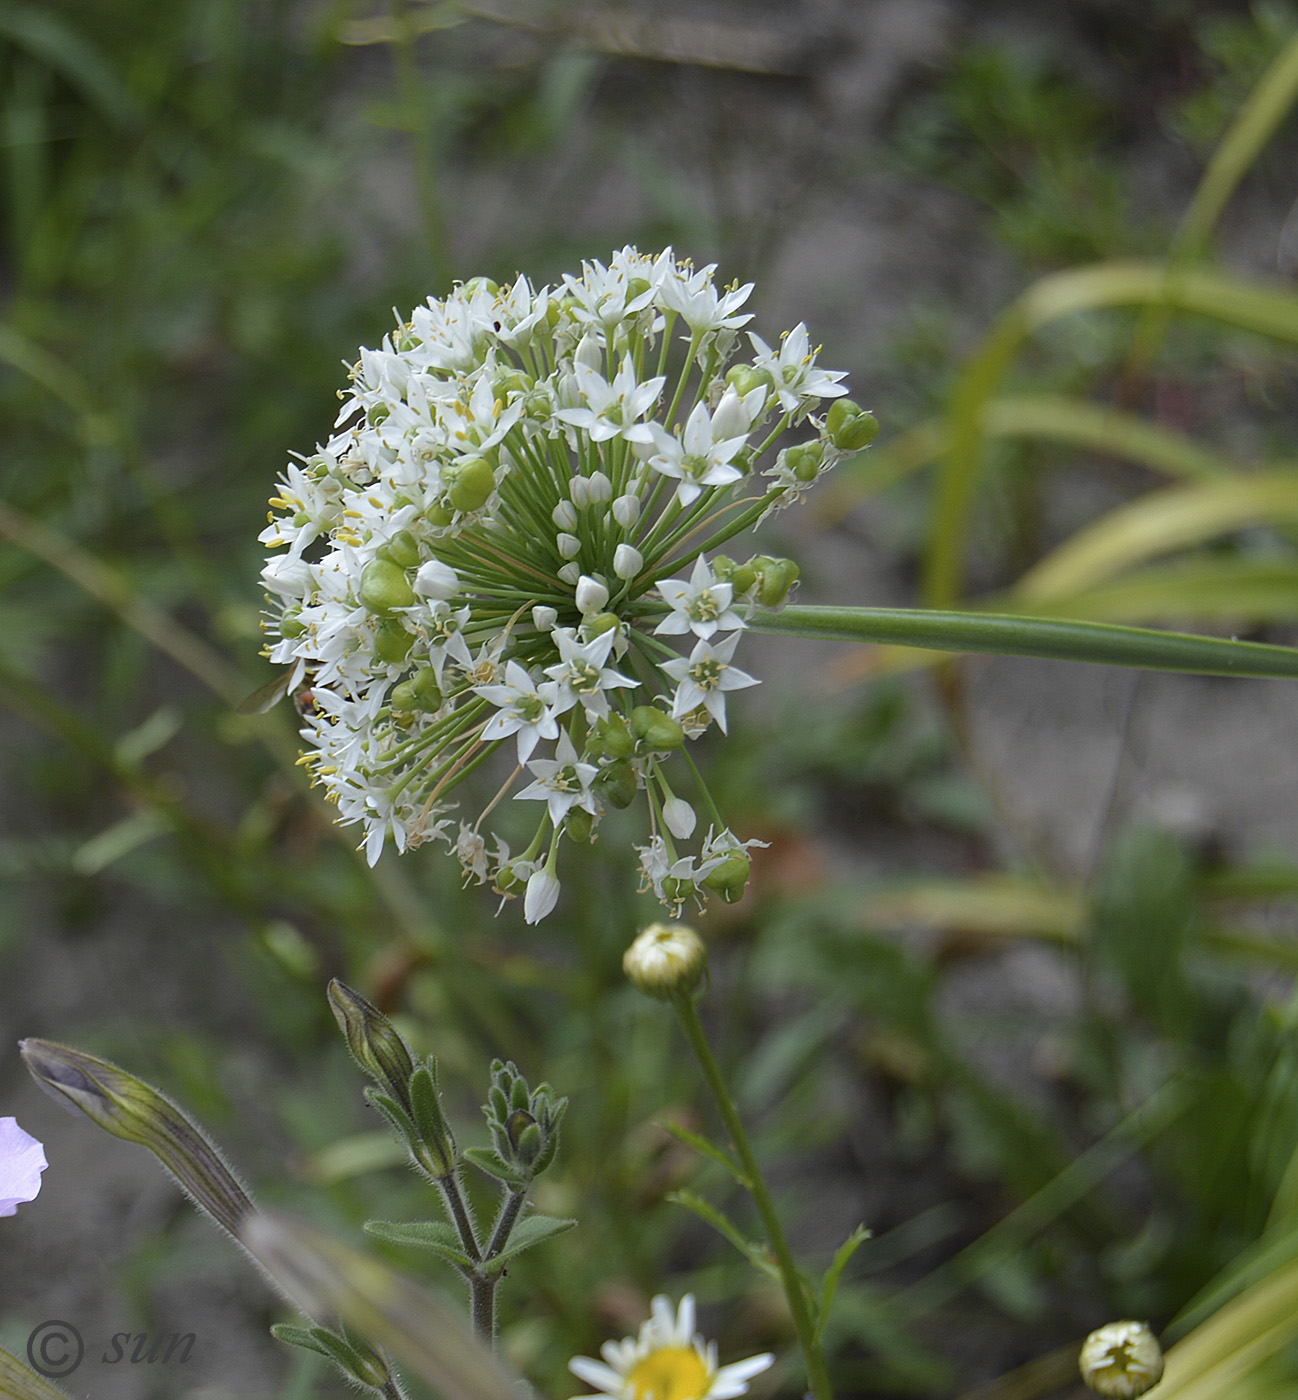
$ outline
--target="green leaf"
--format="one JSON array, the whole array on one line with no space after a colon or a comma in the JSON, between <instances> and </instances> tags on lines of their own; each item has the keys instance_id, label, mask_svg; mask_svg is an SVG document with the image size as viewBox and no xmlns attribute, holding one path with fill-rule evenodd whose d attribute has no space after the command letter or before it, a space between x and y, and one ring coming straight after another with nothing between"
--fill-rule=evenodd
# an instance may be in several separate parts
<instances>
[{"instance_id":1,"label":"green leaf","mask_svg":"<svg viewBox=\"0 0 1298 1400\"><path fill-rule=\"evenodd\" d=\"M471 1147L464 1150L463 1157L484 1172L512 1186L521 1186L525 1184L524 1178L504 1161L499 1155L490 1149L481 1147Z\"/></svg>"},{"instance_id":2,"label":"green leaf","mask_svg":"<svg viewBox=\"0 0 1298 1400\"><path fill-rule=\"evenodd\" d=\"M1012 605L1030 610L1037 602L1064 597L1106 581L1153 556L1209 540L1252 525L1293 524L1298 518L1298 471L1282 469L1152 492L1114 510L1078 532L1027 572L1011 592Z\"/></svg>"},{"instance_id":3,"label":"green leaf","mask_svg":"<svg viewBox=\"0 0 1298 1400\"><path fill-rule=\"evenodd\" d=\"M533 1213L517 1223L510 1234L508 1244L489 1260L484 1260L481 1266L484 1272L496 1273L509 1258L543 1241L564 1233L575 1227L578 1222L574 1219L564 1219Z\"/></svg>"},{"instance_id":4,"label":"green leaf","mask_svg":"<svg viewBox=\"0 0 1298 1400\"><path fill-rule=\"evenodd\" d=\"M815 1329L817 1340L821 1336L832 1306L845 1267L861 1244L871 1237L873 1232L862 1224L857 1226L839 1248L823 1278Z\"/></svg>"},{"instance_id":5,"label":"green leaf","mask_svg":"<svg viewBox=\"0 0 1298 1400\"><path fill-rule=\"evenodd\" d=\"M434 1221L396 1222L370 1219L363 1226L366 1233L394 1244L429 1250L462 1269L467 1270L473 1268L473 1262L463 1248L458 1234L449 1223Z\"/></svg>"},{"instance_id":6,"label":"green leaf","mask_svg":"<svg viewBox=\"0 0 1298 1400\"><path fill-rule=\"evenodd\" d=\"M1298 649L1117 625L1016 615L910 609L788 606L779 613L759 613L749 625L758 632L869 643L890 643L915 648L1057 659L1201 674L1298 678Z\"/></svg>"},{"instance_id":7,"label":"green leaf","mask_svg":"<svg viewBox=\"0 0 1298 1400\"><path fill-rule=\"evenodd\" d=\"M706 1138L674 1122L666 1121L662 1126L672 1135L701 1154L726 1169L736 1182L746 1190L750 1189L749 1179L727 1153Z\"/></svg>"},{"instance_id":8,"label":"green leaf","mask_svg":"<svg viewBox=\"0 0 1298 1400\"><path fill-rule=\"evenodd\" d=\"M748 1259L753 1266L783 1286L783 1280L778 1266L762 1244L748 1239L726 1215L706 1201L689 1191L683 1190L669 1193L666 1198L670 1202L682 1205L714 1228Z\"/></svg>"}]
</instances>

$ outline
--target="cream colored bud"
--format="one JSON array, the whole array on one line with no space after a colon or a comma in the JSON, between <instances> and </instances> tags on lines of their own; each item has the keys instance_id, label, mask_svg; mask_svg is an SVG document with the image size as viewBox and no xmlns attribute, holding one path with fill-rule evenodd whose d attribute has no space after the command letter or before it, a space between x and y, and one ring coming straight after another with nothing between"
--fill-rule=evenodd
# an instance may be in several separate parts
<instances>
[{"instance_id":1,"label":"cream colored bud","mask_svg":"<svg viewBox=\"0 0 1298 1400\"><path fill-rule=\"evenodd\" d=\"M570 532L575 530L578 522L578 513L572 501L563 498L554 508L551 514L555 524L561 531Z\"/></svg>"},{"instance_id":2,"label":"cream colored bud","mask_svg":"<svg viewBox=\"0 0 1298 1400\"><path fill-rule=\"evenodd\" d=\"M591 504L601 504L610 501L612 497L612 485L608 476L601 470L595 470L588 479L588 499Z\"/></svg>"},{"instance_id":3,"label":"cream colored bud","mask_svg":"<svg viewBox=\"0 0 1298 1400\"><path fill-rule=\"evenodd\" d=\"M630 529L636 524L640 516L641 504L639 497L631 492L619 496L613 500L611 508L614 519L623 529Z\"/></svg>"},{"instance_id":4,"label":"cream colored bud","mask_svg":"<svg viewBox=\"0 0 1298 1400\"><path fill-rule=\"evenodd\" d=\"M1118 1400L1132 1400L1150 1390L1162 1378L1164 1365L1161 1347L1146 1323L1129 1320L1107 1323L1089 1335L1083 1345L1079 1359L1079 1368L1084 1384L1100 1395Z\"/></svg>"},{"instance_id":5,"label":"cream colored bud","mask_svg":"<svg viewBox=\"0 0 1298 1400\"><path fill-rule=\"evenodd\" d=\"M561 532L556 537L556 546L560 556L566 560L574 560L581 551L581 542L577 536L567 532Z\"/></svg>"},{"instance_id":6,"label":"cream colored bud","mask_svg":"<svg viewBox=\"0 0 1298 1400\"><path fill-rule=\"evenodd\" d=\"M564 564L555 572L560 581L575 587L581 576L580 564L573 560Z\"/></svg>"},{"instance_id":7,"label":"cream colored bud","mask_svg":"<svg viewBox=\"0 0 1298 1400\"><path fill-rule=\"evenodd\" d=\"M655 922L644 929L624 954L623 965L625 974L637 989L652 997L666 1000L678 994L691 992L700 984L706 970L706 948L694 929L682 924Z\"/></svg>"},{"instance_id":8,"label":"cream colored bud","mask_svg":"<svg viewBox=\"0 0 1298 1400\"><path fill-rule=\"evenodd\" d=\"M547 605L535 605L532 610L532 621L537 630L543 632L550 632L556 624L558 615L554 607Z\"/></svg>"},{"instance_id":9,"label":"cream colored bud","mask_svg":"<svg viewBox=\"0 0 1298 1400\"><path fill-rule=\"evenodd\" d=\"M643 557L639 550L627 543L622 543L617 546L614 553L613 570L618 577L624 580L634 579L640 572L643 567Z\"/></svg>"},{"instance_id":10,"label":"cream colored bud","mask_svg":"<svg viewBox=\"0 0 1298 1400\"><path fill-rule=\"evenodd\" d=\"M581 575L575 589L575 600L577 608L584 616L599 613L603 610L609 599L609 591L606 585L597 578Z\"/></svg>"},{"instance_id":11,"label":"cream colored bud","mask_svg":"<svg viewBox=\"0 0 1298 1400\"><path fill-rule=\"evenodd\" d=\"M431 560L421 566L415 576L414 591L422 596L437 600L445 600L457 595L460 586L458 576L454 569L438 560Z\"/></svg>"}]
</instances>

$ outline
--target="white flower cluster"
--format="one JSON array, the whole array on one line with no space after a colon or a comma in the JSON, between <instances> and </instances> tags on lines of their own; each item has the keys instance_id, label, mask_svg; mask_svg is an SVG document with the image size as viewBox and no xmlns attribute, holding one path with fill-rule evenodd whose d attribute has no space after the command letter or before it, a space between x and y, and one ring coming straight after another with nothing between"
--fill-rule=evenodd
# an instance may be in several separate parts
<instances>
[{"instance_id":1,"label":"white flower cluster","mask_svg":"<svg viewBox=\"0 0 1298 1400\"><path fill-rule=\"evenodd\" d=\"M647 794L651 834L640 851L643 879L671 909L707 889L737 899L747 878L751 845L732 835L700 783L711 824L695 852L681 850L697 825L694 808L668 785L663 762L714 724L726 731L726 695L757 682L732 662L748 614L783 602L798 573L792 562L759 555L742 564L708 552L798 496L839 458L873 437L874 419L843 398L842 373L820 369L801 324L773 348L755 334L735 364L750 286L716 287L712 271L628 248L551 288L475 280L420 308L375 350L362 349L330 441L283 472L266 529L269 658L290 668L285 683L299 691L310 769L345 822L363 822L371 864L390 836L400 850L440 836L454 849L467 876L507 896L523 892L530 923L551 911L560 890L555 864L560 837L589 842L604 812ZM453 823L449 795L459 783L502 747L517 763L477 821ZM534 838L518 855L482 826L506 793L544 806ZM775 453L776 441L793 425L809 425L814 437Z\"/></svg>"}]
</instances>

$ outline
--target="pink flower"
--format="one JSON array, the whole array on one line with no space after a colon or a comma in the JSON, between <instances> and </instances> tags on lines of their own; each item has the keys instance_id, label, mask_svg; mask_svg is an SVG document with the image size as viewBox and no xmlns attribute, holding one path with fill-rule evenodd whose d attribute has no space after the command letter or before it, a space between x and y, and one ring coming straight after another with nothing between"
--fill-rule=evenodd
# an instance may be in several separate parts
<instances>
[{"instance_id":1,"label":"pink flower","mask_svg":"<svg viewBox=\"0 0 1298 1400\"><path fill-rule=\"evenodd\" d=\"M35 1199L40 1190L42 1173L48 1166L42 1144L19 1127L13 1117L2 1117L0 1121L0 1216L13 1216L18 1205Z\"/></svg>"}]
</instances>

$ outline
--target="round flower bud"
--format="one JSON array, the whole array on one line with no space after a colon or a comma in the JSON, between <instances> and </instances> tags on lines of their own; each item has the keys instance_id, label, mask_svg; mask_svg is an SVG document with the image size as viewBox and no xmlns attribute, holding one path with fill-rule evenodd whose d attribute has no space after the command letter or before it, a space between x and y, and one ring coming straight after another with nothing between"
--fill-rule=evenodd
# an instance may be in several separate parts
<instances>
[{"instance_id":1,"label":"round flower bud","mask_svg":"<svg viewBox=\"0 0 1298 1400\"><path fill-rule=\"evenodd\" d=\"M675 750L683 746L684 732L678 721L653 705L642 705L634 708L631 715L631 731L637 741L646 749L657 751Z\"/></svg>"},{"instance_id":2,"label":"round flower bud","mask_svg":"<svg viewBox=\"0 0 1298 1400\"><path fill-rule=\"evenodd\" d=\"M363 570L358 594L361 605L371 612L383 615L398 609L414 605L417 601L415 593L403 569L389 560L376 557Z\"/></svg>"},{"instance_id":3,"label":"round flower bud","mask_svg":"<svg viewBox=\"0 0 1298 1400\"><path fill-rule=\"evenodd\" d=\"M385 559L395 564L403 570L415 567L420 562L420 553L416 539L409 531L403 530L396 533L384 544L376 550L376 558Z\"/></svg>"},{"instance_id":4,"label":"round flower bud","mask_svg":"<svg viewBox=\"0 0 1298 1400\"><path fill-rule=\"evenodd\" d=\"M1079 1359L1080 1375L1087 1386L1102 1396L1130 1400L1150 1390L1161 1379L1164 1367L1161 1349L1149 1326L1142 1322L1126 1320L1109 1323L1091 1333L1083 1345Z\"/></svg>"},{"instance_id":5,"label":"round flower bud","mask_svg":"<svg viewBox=\"0 0 1298 1400\"><path fill-rule=\"evenodd\" d=\"M414 588L420 595L437 600L446 600L458 593L460 584L458 576L453 568L434 558L421 566L416 575Z\"/></svg>"},{"instance_id":6,"label":"round flower bud","mask_svg":"<svg viewBox=\"0 0 1298 1400\"><path fill-rule=\"evenodd\" d=\"M560 555L566 560L573 560L581 551L581 540L574 534L565 531L559 533L556 537L556 547Z\"/></svg>"},{"instance_id":7,"label":"round flower bud","mask_svg":"<svg viewBox=\"0 0 1298 1400\"><path fill-rule=\"evenodd\" d=\"M624 954L623 963L624 972L637 989L652 997L666 1000L678 994L688 994L698 987L706 971L706 949L699 935L691 928L682 924L656 922L645 928Z\"/></svg>"},{"instance_id":8,"label":"round flower bud","mask_svg":"<svg viewBox=\"0 0 1298 1400\"><path fill-rule=\"evenodd\" d=\"M533 625L541 632L550 632L556 624L558 615L557 610L551 606L538 604L533 607L532 612Z\"/></svg>"},{"instance_id":9,"label":"round flower bud","mask_svg":"<svg viewBox=\"0 0 1298 1400\"><path fill-rule=\"evenodd\" d=\"M858 451L869 445L877 435L879 425L873 414L862 409L850 399L837 399L831 406L826 416L825 427L826 433L835 447L843 451L853 452Z\"/></svg>"},{"instance_id":10,"label":"round flower bud","mask_svg":"<svg viewBox=\"0 0 1298 1400\"><path fill-rule=\"evenodd\" d=\"M571 532L576 529L578 522L578 513L572 501L565 498L559 501L550 514L555 525L562 531Z\"/></svg>"},{"instance_id":11,"label":"round flower bud","mask_svg":"<svg viewBox=\"0 0 1298 1400\"><path fill-rule=\"evenodd\" d=\"M611 509L614 520L624 529L630 529L636 524L639 518L642 503L637 495L629 493L618 496L612 503Z\"/></svg>"}]
</instances>

